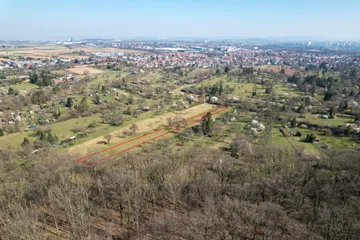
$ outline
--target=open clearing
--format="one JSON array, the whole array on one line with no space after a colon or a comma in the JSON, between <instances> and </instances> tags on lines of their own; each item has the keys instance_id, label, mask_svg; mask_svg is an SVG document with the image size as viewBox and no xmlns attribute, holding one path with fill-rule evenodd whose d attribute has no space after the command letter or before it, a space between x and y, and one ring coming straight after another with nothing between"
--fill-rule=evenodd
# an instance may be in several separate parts
<instances>
[{"instance_id":1,"label":"open clearing","mask_svg":"<svg viewBox=\"0 0 360 240\"><path fill-rule=\"evenodd\" d=\"M284 70L286 75L294 75L297 71L298 70L291 68L293 67L288 66L284 66L268 65L261 65L263 66L258 67L262 70L270 72L272 71L273 72L277 72L277 73L281 71L282 67Z\"/></svg>"},{"instance_id":2,"label":"open clearing","mask_svg":"<svg viewBox=\"0 0 360 240\"><path fill-rule=\"evenodd\" d=\"M306 116L306 118L297 118L297 121L300 122L309 122L313 124L316 124L326 126L335 126L344 125L348 123L353 123L354 121L354 117L352 116L347 115L343 114L339 114L336 118L332 119L322 119L320 114L313 115L313 114L308 113L304 116Z\"/></svg>"},{"instance_id":3,"label":"open clearing","mask_svg":"<svg viewBox=\"0 0 360 240\"><path fill-rule=\"evenodd\" d=\"M139 121L135 123L138 127L137 134L145 133L167 124L167 119L172 118L178 116L185 118L189 118L198 114L212 109L214 105L206 104L201 104L185 110L178 112L171 112L151 118L146 119ZM110 133L115 137L111 140L111 143L105 146L97 144L100 141L105 141L103 136L95 138L91 140L76 146L70 148L69 151L73 153L88 154L86 153L98 151L106 147L110 147L122 141L126 141L126 139L116 137L116 136L121 135L124 130L128 130L129 126L127 126L115 131Z\"/></svg>"},{"instance_id":4,"label":"open clearing","mask_svg":"<svg viewBox=\"0 0 360 240\"><path fill-rule=\"evenodd\" d=\"M21 84L11 85L11 87L15 90L22 90L31 91L33 89L37 89L38 87L37 85L30 83L19 83Z\"/></svg>"},{"instance_id":5,"label":"open clearing","mask_svg":"<svg viewBox=\"0 0 360 240\"><path fill-rule=\"evenodd\" d=\"M84 65L85 66L77 66L73 68L67 69L67 71L68 71L75 74L86 74L87 71L90 74L96 74L103 73L104 71L97 69L89 67Z\"/></svg>"}]
</instances>

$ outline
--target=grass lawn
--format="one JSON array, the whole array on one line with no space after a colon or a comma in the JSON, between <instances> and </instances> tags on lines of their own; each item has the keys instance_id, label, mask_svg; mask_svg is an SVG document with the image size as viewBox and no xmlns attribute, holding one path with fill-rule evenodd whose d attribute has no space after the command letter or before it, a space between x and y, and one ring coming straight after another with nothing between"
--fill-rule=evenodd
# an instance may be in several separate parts
<instances>
[{"instance_id":1,"label":"grass lawn","mask_svg":"<svg viewBox=\"0 0 360 240\"><path fill-rule=\"evenodd\" d=\"M37 138L32 135L32 132L28 131L30 132L22 132L11 134L6 136L0 137L0 149L5 149L9 147L14 148L14 147L16 148L20 147L21 143L23 142L24 138L27 138L31 141L37 140L35 139Z\"/></svg>"},{"instance_id":2,"label":"grass lawn","mask_svg":"<svg viewBox=\"0 0 360 240\"><path fill-rule=\"evenodd\" d=\"M321 114L314 115L310 113L305 114L306 118L297 118L297 121L306 121L311 123L316 124L327 126L329 125L331 126L335 126L344 125L347 123L351 123L354 121L354 117L353 116L345 115L336 115L338 116L334 119L323 119L321 118Z\"/></svg>"},{"instance_id":3,"label":"grass lawn","mask_svg":"<svg viewBox=\"0 0 360 240\"><path fill-rule=\"evenodd\" d=\"M93 81L88 82L87 86L90 88L96 88L99 86L97 85L102 85L107 81L112 81L116 79L121 79L126 77L129 73L126 71L113 71L115 72L109 71L106 72L101 74L97 74L97 75L96 79L92 80ZM119 75L121 76L117 77L115 77Z\"/></svg>"},{"instance_id":4,"label":"grass lawn","mask_svg":"<svg viewBox=\"0 0 360 240\"><path fill-rule=\"evenodd\" d=\"M341 148L339 149L352 148L359 147L359 145L350 138L348 137L337 137L330 135L324 135L318 132L309 130L310 129L299 129L299 130L303 135L304 136L309 133L313 133L320 139L320 143L328 144L332 146L332 148Z\"/></svg>"},{"instance_id":5,"label":"grass lawn","mask_svg":"<svg viewBox=\"0 0 360 240\"><path fill-rule=\"evenodd\" d=\"M283 94L288 93L290 97L294 97L303 95L300 93L302 92L300 92L293 88L289 88L285 86L283 85L285 84L278 84L275 88L275 93L279 95L285 95Z\"/></svg>"},{"instance_id":6,"label":"grass lawn","mask_svg":"<svg viewBox=\"0 0 360 240\"><path fill-rule=\"evenodd\" d=\"M297 148L304 149L310 152L315 153L319 153L320 149L316 146L318 143L311 144L300 141L309 133L313 133L320 139L320 143L331 145L332 148L337 148L341 149L350 148L354 148L359 146L359 144L355 143L351 138L347 137L335 137L331 135L325 136L318 132L307 129L292 129L289 131L294 132L298 131L302 133L302 137L289 137L289 139L293 145ZM283 145L287 144L290 145L286 139L279 130L280 124L273 124L273 144Z\"/></svg>"},{"instance_id":7,"label":"grass lawn","mask_svg":"<svg viewBox=\"0 0 360 240\"><path fill-rule=\"evenodd\" d=\"M288 139L290 140L291 144L289 143L289 142L283 135L280 131L280 124L273 124L272 133L272 143L276 145L287 146L291 148L292 148L291 143L292 145L293 144L295 148L299 150L302 149L307 151L310 153L317 155L319 154L319 149L315 146L313 144L302 142L300 137L293 137L295 138L289 137ZM304 135L302 136L306 135L303 131L299 131ZM291 129L291 131L296 131L296 129Z\"/></svg>"},{"instance_id":8,"label":"grass lawn","mask_svg":"<svg viewBox=\"0 0 360 240\"><path fill-rule=\"evenodd\" d=\"M250 97L252 94L254 87L257 84L251 83L241 83L233 82L229 84L231 85L230 86L235 88L234 93L231 95L239 96L243 97L248 96ZM261 93L266 91L264 90L266 89L262 89L260 85L257 85L257 92Z\"/></svg>"},{"instance_id":9,"label":"grass lawn","mask_svg":"<svg viewBox=\"0 0 360 240\"><path fill-rule=\"evenodd\" d=\"M258 84L254 83L247 83L245 78L242 78L242 82L238 83L236 79L231 78L230 82L226 76L218 76L211 79L204 81L195 85L199 87L202 83L205 86L211 86L220 82L221 81L223 81L223 86L229 85L230 87L234 88L234 91L232 95L240 97L250 97L253 91L255 86L256 86L257 96L269 96L269 95L265 93L266 87L263 85ZM288 93L290 98L291 97L299 96L302 94L296 90L297 89L287 88L284 83L278 83L275 87L275 94L279 95L283 95L284 93ZM184 85L172 91L173 94L178 94L184 88L188 85Z\"/></svg>"},{"instance_id":10,"label":"grass lawn","mask_svg":"<svg viewBox=\"0 0 360 240\"><path fill-rule=\"evenodd\" d=\"M76 127L79 128L86 128L91 122L95 120L99 121L100 119L99 115L93 115L93 116L81 118L72 119L65 121L52 124L48 126L44 126L44 128L50 127L54 133L58 136L60 140L62 140L70 137L76 135L76 133L70 131ZM6 136L0 138L0 146L10 145L14 147L19 147L25 137L31 141L37 139L32 131L27 132L16 133ZM105 127L106 124L102 124L97 127L94 131L100 130Z\"/></svg>"},{"instance_id":11,"label":"grass lawn","mask_svg":"<svg viewBox=\"0 0 360 240\"><path fill-rule=\"evenodd\" d=\"M15 90L21 90L32 91L30 90L34 89L38 88L38 86L34 84L30 83L23 83L21 84L13 85L9 86L11 87Z\"/></svg>"}]
</instances>

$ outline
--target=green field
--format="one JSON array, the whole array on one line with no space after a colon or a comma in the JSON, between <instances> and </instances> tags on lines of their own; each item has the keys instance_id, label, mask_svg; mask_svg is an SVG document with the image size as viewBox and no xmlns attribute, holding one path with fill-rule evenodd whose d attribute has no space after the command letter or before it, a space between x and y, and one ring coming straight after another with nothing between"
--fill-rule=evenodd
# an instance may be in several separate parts
<instances>
[{"instance_id":1,"label":"green field","mask_svg":"<svg viewBox=\"0 0 360 240\"><path fill-rule=\"evenodd\" d=\"M295 128L288 131L294 132L299 131L302 135L302 137L289 137L290 142L297 148L306 150L313 153L317 153L320 151L319 146L322 144L330 145L330 147L335 148L343 149L350 148L354 148L359 146L359 144L355 143L351 138L347 137L337 137L330 135L324 135L321 133L316 131L312 131L308 129L301 129ZM289 143L279 130L280 125L274 123L273 128L273 144L284 145L288 144L290 147ZM319 140L320 138L320 143L316 143L312 144L308 143L302 141L302 139L306 137L306 135L312 133L316 135Z\"/></svg>"},{"instance_id":2,"label":"green field","mask_svg":"<svg viewBox=\"0 0 360 240\"><path fill-rule=\"evenodd\" d=\"M272 133L272 143L276 145L287 146L291 148L292 148L291 144L298 150L302 149L314 154L317 155L319 154L319 150L317 147L310 143L303 142L301 138L299 137L288 137L289 141L287 140L279 130L281 126L280 124L273 124ZM302 134L306 136L307 133L306 133L300 129L299 130ZM295 133L297 129L291 129L290 131Z\"/></svg>"},{"instance_id":3,"label":"green field","mask_svg":"<svg viewBox=\"0 0 360 240\"><path fill-rule=\"evenodd\" d=\"M38 88L38 86L34 84L30 83L24 83L20 84L14 85L9 86L15 90L21 90L32 91L30 90L34 89Z\"/></svg>"},{"instance_id":4,"label":"green field","mask_svg":"<svg viewBox=\"0 0 360 240\"><path fill-rule=\"evenodd\" d=\"M315 124L327 126L334 126L345 125L345 124L354 122L354 118L353 116L345 115L339 115L334 119L323 119L321 118L321 114L314 115L310 113L308 113L304 116L307 118L297 118L297 121L303 121Z\"/></svg>"},{"instance_id":5,"label":"green field","mask_svg":"<svg viewBox=\"0 0 360 240\"><path fill-rule=\"evenodd\" d=\"M86 85L90 88L94 88L94 89L98 88L99 85L103 85L107 82L113 81L113 80L117 79L121 79L126 77L126 76L130 74L125 70L121 71L113 72L112 71L108 71L104 73L97 74L95 79L92 80Z\"/></svg>"},{"instance_id":6,"label":"green field","mask_svg":"<svg viewBox=\"0 0 360 240\"><path fill-rule=\"evenodd\" d=\"M267 87L264 85L253 83L248 83L245 77L242 77L240 82L233 78L228 78L225 76L217 76L199 83L195 84L195 86L200 87L201 85L209 87L218 84L222 81L224 87L228 85L230 87L235 89L232 95L240 97L251 97L253 91L256 90L258 96L262 97L271 95L265 93ZM286 93L289 94L289 97L294 97L299 96L302 94L295 89L286 87L284 83L281 82L276 85L274 90L274 94L282 96ZM187 87L190 85L184 85L179 87L172 91L173 94L177 94L181 92L182 89Z\"/></svg>"}]
</instances>

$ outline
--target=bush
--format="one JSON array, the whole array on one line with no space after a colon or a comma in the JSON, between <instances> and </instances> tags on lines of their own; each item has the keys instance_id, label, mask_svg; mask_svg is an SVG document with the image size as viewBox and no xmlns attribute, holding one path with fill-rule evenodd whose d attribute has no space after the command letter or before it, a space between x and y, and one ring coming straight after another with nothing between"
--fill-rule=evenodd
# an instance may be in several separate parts
<instances>
[{"instance_id":1,"label":"bush","mask_svg":"<svg viewBox=\"0 0 360 240\"><path fill-rule=\"evenodd\" d=\"M88 128L95 128L100 125L99 124L98 122L94 120L94 121L91 122L88 126Z\"/></svg>"},{"instance_id":2,"label":"bush","mask_svg":"<svg viewBox=\"0 0 360 240\"><path fill-rule=\"evenodd\" d=\"M112 126L119 126L123 123L125 119L123 115L117 112L116 112L112 114L111 114L107 117L106 122L110 124Z\"/></svg>"},{"instance_id":3,"label":"bush","mask_svg":"<svg viewBox=\"0 0 360 240\"><path fill-rule=\"evenodd\" d=\"M315 141L316 137L313 133L309 133L311 134L307 134L306 138L306 142L313 143Z\"/></svg>"}]
</instances>

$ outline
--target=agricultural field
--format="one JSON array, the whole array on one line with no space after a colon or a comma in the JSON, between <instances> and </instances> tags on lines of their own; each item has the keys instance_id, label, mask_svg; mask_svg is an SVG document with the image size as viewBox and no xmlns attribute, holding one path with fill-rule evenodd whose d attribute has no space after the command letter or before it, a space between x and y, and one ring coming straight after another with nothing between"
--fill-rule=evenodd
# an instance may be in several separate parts
<instances>
[{"instance_id":1,"label":"agricultural field","mask_svg":"<svg viewBox=\"0 0 360 240\"><path fill-rule=\"evenodd\" d=\"M126 49L110 48L106 48L87 46L69 46L67 47L62 45L40 44L34 45L26 45L20 46L16 48L12 48L0 49L0 58L3 56L17 57L20 56L24 57L41 58L50 58L54 56L73 59L78 58L80 59L86 57L78 53L83 50L85 53L100 52L114 52L112 51L131 53L146 53L145 51L131 50Z\"/></svg>"},{"instance_id":2,"label":"agricultural field","mask_svg":"<svg viewBox=\"0 0 360 240\"><path fill-rule=\"evenodd\" d=\"M74 74L84 75L91 74L95 74L104 73L104 71L87 66L75 66L77 67L67 69L66 71L67 71Z\"/></svg>"}]
</instances>

